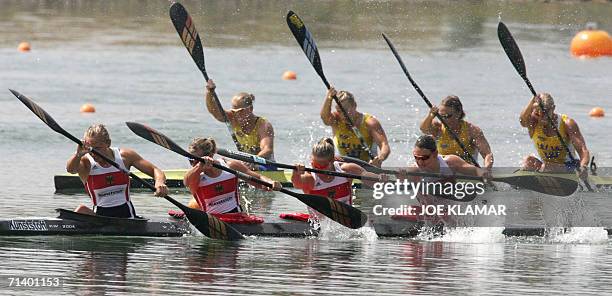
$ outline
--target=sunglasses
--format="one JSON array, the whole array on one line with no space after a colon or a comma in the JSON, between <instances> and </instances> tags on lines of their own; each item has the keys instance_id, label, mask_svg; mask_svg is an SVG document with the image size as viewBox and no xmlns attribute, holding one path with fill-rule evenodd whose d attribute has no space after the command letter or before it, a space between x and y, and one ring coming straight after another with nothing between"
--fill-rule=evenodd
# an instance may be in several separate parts
<instances>
[{"instance_id":1,"label":"sunglasses","mask_svg":"<svg viewBox=\"0 0 612 296\"><path fill-rule=\"evenodd\" d=\"M416 159L414 160L420 161L424 161L428 160L431 156L431 154L424 156L413 155L413 157Z\"/></svg>"},{"instance_id":2,"label":"sunglasses","mask_svg":"<svg viewBox=\"0 0 612 296\"><path fill-rule=\"evenodd\" d=\"M327 169L331 161L329 161L323 165L314 161L311 161L311 163L312 167L316 169L323 170Z\"/></svg>"},{"instance_id":3,"label":"sunglasses","mask_svg":"<svg viewBox=\"0 0 612 296\"><path fill-rule=\"evenodd\" d=\"M438 113L439 116L444 119L448 119L454 116L452 115L454 114L440 114Z\"/></svg>"}]
</instances>

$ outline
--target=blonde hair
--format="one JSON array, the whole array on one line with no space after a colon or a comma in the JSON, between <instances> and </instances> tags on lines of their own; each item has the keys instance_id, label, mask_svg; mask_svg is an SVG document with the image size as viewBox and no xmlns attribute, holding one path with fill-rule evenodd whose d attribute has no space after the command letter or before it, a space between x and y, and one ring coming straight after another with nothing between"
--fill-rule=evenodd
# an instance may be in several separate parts
<instances>
[{"instance_id":1,"label":"blonde hair","mask_svg":"<svg viewBox=\"0 0 612 296\"><path fill-rule=\"evenodd\" d=\"M237 94L232 98L232 102L240 103L241 106L236 108L245 108L253 106L253 102L255 101L255 96L252 94L244 92L241 92Z\"/></svg>"},{"instance_id":2,"label":"blonde hair","mask_svg":"<svg viewBox=\"0 0 612 296\"><path fill-rule=\"evenodd\" d=\"M335 153L335 149L333 140L330 138L322 138L318 143L313 146L312 151L313 156L320 157L324 157L330 159L334 157Z\"/></svg>"},{"instance_id":3,"label":"blonde hair","mask_svg":"<svg viewBox=\"0 0 612 296\"><path fill-rule=\"evenodd\" d=\"M342 90L337 93L338 102L347 101L353 106L356 106L356 102L353 94L347 91Z\"/></svg>"},{"instance_id":4,"label":"blonde hair","mask_svg":"<svg viewBox=\"0 0 612 296\"><path fill-rule=\"evenodd\" d=\"M213 156L216 152L216 143L213 138L205 138L197 137L199 138L194 138L190 144L189 145L188 150L191 154L195 154L200 149L203 153L202 157L203 156Z\"/></svg>"},{"instance_id":5,"label":"blonde hair","mask_svg":"<svg viewBox=\"0 0 612 296\"><path fill-rule=\"evenodd\" d=\"M102 124L94 124L90 126L87 129L84 134L84 138L96 138L101 140L105 143L109 145L111 144L111 141L109 133L105 126Z\"/></svg>"},{"instance_id":6,"label":"blonde hair","mask_svg":"<svg viewBox=\"0 0 612 296\"><path fill-rule=\"evenodd\" d=\"M542 103L546 109L546 110L550 110L554 109L555 105L554 100L550 94L548 93L541 93L537 95L541 100Z\"/></svg>"}]
</instances>

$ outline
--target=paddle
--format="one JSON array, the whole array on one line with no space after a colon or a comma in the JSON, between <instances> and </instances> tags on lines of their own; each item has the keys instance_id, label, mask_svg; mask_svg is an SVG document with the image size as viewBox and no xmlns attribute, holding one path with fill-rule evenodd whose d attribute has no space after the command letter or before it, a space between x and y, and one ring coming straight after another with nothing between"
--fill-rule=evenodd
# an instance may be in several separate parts
<instances>
[{"instance_id":1,"label":"paddle","mask_svg":"<svg viewBox=\"0 0 612 296\"><path fill-rule=\"evenodd\" d=\"M196 65L199 69L207 82L209 81L209 78L205 68L205 64L202 44L199 36L191 17L183 6L180 3L176 2L170 6L170 17L174 26L182 41ZM213 97L219 111L222 115L227 128L238 150L241 150L241 146L234 132L230 122L218 98L217 94L213 91Z\"/></svg>"},{"instance_id":2,"label":"paddle","mask_svg":"<svg viewBox=\"0 0 612 296\"><path fill-rule=\"evenodd\" d=\"M324 74L317 46L311 34L306 27L301 19L293 11L289 11L286 17L287 23L296 40L304 52L314 69L320 77L328 90L331 88L331 87ZM368 153L370 159L374 159L376 156L367 146L363 137L359 130L352 121L347 112L341 104L336 96L332 97L338 106L346 120L348 125L353 132L359 139L361 148Z\"/></svg>"},{"instance_id":3,"label":"paddle","mask_svg":"<svg viewBox=\"0 0 612 296\"><path fill-rule=\"evenodd\" d=\"M213 216L198 210L192 209L184 205L168 196L163 197L176 206L184 212L191 223L204 235L211 238L225 240L238 240L244 238L239 232L224 222ZM64 130L49 114L33 101L20 93L14 90L9 89L17 98L48 126L57 133L61 134L79 145L83 145L82 141ZM111 159L106 156L95 149L90 149L90 151L96 154L115 167L141 183L153 191L157 189L151 184L143 180L134 174L122 168Z\"/></svg>"},{"instance_id":4,"label":"paddle","mask_svg":"<svg viewBox=\"0 0 612 296\"><path fill-rule=\"evenodd\" d=\"M268 165L287 169L291 169L295 170L297 167L293 165L286 164L274 162L258 156L242 152L229 151L224 149L217 149L217 154L230 158L246 162L263 165ZM349 178L354 179L374 181L376 182L381 181L377 178L352 174L343 172L323 170L312 168L305 167L305 171L334 176Z\"/></svg>"},{"instance_id":5,"label":"paddle","mask_svg":"<svg viewBox=\"0 0 612 296\"><path fill-rule=\"evenodd\" d=\"M522 55L517 43L506 26L503 22L499 22L497 31L500 42L505 52L518 73L527 85L533 96L538 96L527 76L525 63ZM548 122L553 129L560 142L566 151L572 163L576 163L576 159L561 135L551 116L545 108L541 100L537 100L540 108L543 112ZM583 181L588 191L594 191L586 178ZM577 166L576 171L580 174L580 168Z\"/></svg>"},{"instance_id":6,"label":"paddle","mask_svg":"<svg viewBox=\"0 0 612 296\"><path fill-rule=\"evenodd\" d=\"M393 54L396 58L406 76L412 85L428 106L430 108L434 107L433 106L429 99L428 99L420 88L412 78L409 73L403 61L395 48L393 44L387 37L384 33L381 34L390 48ZM480 168L480 166L472 155L468 151L456 133L450 128L448 124L440 115L441 114L435 113L436 116L449 132L453 139L456 141L463 151L465 156L467 156L472 164Z\"/></svg>"},{"instance_id":7,"label":"paddle","mask_svg":"<svg viewBox=\"0 0 612 296\"><path fill-rule=\"evenodd\" d=\"M279 192L292 196L331 219L347 227L355 229L362 227L367 221L368 217L361 211L351 206L323 196L296 193L283 188ZM143 138L167 149L191 159L195 159L203 162L207 161L202 158L189 153L166 136L150 127L134 122L127 122L128 127L136 134ZM274 186L267 182L246 174L218 164L213 163L213 167L220 169L233 174L243 180L260 184L270 188Z\"/></svg>"},{"instance_id":8,"label":"paddle","mask_svg":"<svg viewBox=\"0 0 612 296\"><path fill-rule=\"evenodd\" d=\"M503 182L511 185L530 190L551 195L562 196L567 196L572 194L576 191L578 184L573 180L561 177L537 175L515 175L517 176L497 177L490 178L490 181ZM367 163L361 160L349 157L342 157L345 161L359 164L369 171L380 174L391 174L395 175L399 171L378 168ZM418 172L410 172L406 175L429 177L443 178L448 176L438 174ZM462 175L453 175L456 179L473 180L482 181L482 177Z\"/></svg>"}]
</instances>

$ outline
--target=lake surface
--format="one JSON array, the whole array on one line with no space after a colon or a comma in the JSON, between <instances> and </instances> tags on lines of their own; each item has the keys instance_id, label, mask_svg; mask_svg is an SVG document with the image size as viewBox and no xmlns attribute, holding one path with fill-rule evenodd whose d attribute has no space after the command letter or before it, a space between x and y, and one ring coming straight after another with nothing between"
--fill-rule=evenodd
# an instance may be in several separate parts
<instances>
[{"instance_id":1,"label":"lake surface","mask_svg":"<svg viewBox=\"0 0 612 296\"><path fill-rule=\"evenodd\" d=\"M226 108L232 95L243 90L256 95L255 112L269 119L275 127L277 161L288 163L307 160L312 143L332 132L321 124L318 113L326 90L287 28L284 17L289 8L299 14L316 38L327 79L336 87L354 92L360 110L378 116L391 142L392 153L385 165L400 166L410 161L410 149L419 132L418 125L428 108L411 86L379 34L384 31L395 44L414 79L433 103L450 94L461 96L468 119L481 127L491 144L498 166L514 166L535 150L517 117L531 95L498 44L496 29L499 17L508 25L523 52L529 76L536 90L550 92L556 100L557 110L575 118L600 167L612 166L612 146L608 146L611 118L591 119L587 112L597 105L612 113L612 58L581 60L570 57L569 40L588 22L597 22L602 29L612 32L612 5L605 2L575 2L476 1L462 2L426 1L405 2L299 1L188 1L183 3L192 15L205 47L206 67ZM180 238L0 237L2 288L11 276L59 277L63 280L62 292L74 294L262 294L460 294L544 294L607 293L612 265L612 246L603 228L586 228L547 237L503 237L499 228L458 229L441 238L389 239L365 237L347 240L252 238L239 243L224 243L197 236ZM77 148L70 141L50 130L6 90L11 87L34 99L67 130L79 138L86 127L95 122L107 124L115 145L133 148L163 169L187 167L185 159L139 138L126 128L124 121L147 123L185 146L195 136L215 136L220 147L233 148L224 125L217 122L206 112L203 99L204 80L182 45L170 21L167 2L121 1L4 1L0 3L0 88L7 91L0 98L0 164L6 170L0 177L3 187L0 217L54 216L54 208L73 208L79 203L90 203L87 195L54 195L53 176L65 171L65 161ZM298 201L280 194L250 194L252 212L262 214L305 210ZM132 196L139 214L162 219L171 205L142 192ZM286 82L280 78L285 70L297 71L298 80ZM30 41L33 51L24 54L16 50L20 41ZM94 103L97 113L79 114L81 104ZM11 287L8 293L25 296L36 291ZM175 198L186 203L190 196L177 192Z\"/></svg>"}]
</instances>

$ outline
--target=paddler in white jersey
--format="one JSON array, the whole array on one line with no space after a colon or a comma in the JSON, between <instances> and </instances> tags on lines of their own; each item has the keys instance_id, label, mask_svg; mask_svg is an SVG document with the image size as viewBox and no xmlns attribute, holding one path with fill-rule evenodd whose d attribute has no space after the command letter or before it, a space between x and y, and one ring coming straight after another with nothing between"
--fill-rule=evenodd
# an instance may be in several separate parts
<instances>
[{"instance_id":1,"label":"paddler in white jersey","mask_svg":"<svg viewBox=\"0 0 612 296\"><path fill-rule=\"evenodd\" d=\"M213 167L213 163L230 168L254 177L272 184L274 190L279 190L283 187L280 182L274 181L251 170L240 161L225 159L218 157L213 158L216 153L216 144L213 138L195 138L189 146L188 149L191 154L204 158L208 162L204 163L196 160L190 160L192 168L185 173L184 180L184 184L188 187L194 198L195 202L190 202L190 207L196 207L205 212L212 214L221 214L243 212L240 206L239 187L238 189L239 181L235 175L217 168ZM268 187L255 183L248 183L260 189L269 190Z\"/></svg>"},{"instance_id":2,"label":"paddler in white jersey","mask_svg":"<svg viewBox=\"0 0 612 296\"><path fill-rule=\"evenodd\" d=\"M398 179L406 179L406 173L413 172L422 172L440 174L440 178L424 178L424 181L434 181L449 178L456 174L480 176L487 174L487 170L476 167L455 155L439 155L437 149L436 141L432 135L422 135L417 140L412 151L415 160L415 164L406 170L401 170L398 174ZM420 177L415 177L413 181L420 179Z\"/></svg>"},{"instance_id":3,"label":"paddler in white jersey","mask_svg":"<svg viewBox=\"0 0 612 296\"><path fill-rule=\"evenodd\" d=\"M89 148L95 149L118 164L127 171L133 166L142 172L150 176L155 180L155 196L166 196L168 192L165 173L150 162L144 159L132 149L111 147L110 135L103 124L94 124L87 129L84 135L83 142L84 146L77 146L77 152L69 158L66 169L69 173L78 174L93 202L94 208L93 210L84 205L79 205L75 211L86 214L125 218L135 218L136 214L130 199L129 187L130 183L129 176L105 161L95 153L89 153Z\"/></svg>"},{"instance_id":4,"label":"paddler in white jersey","mask_svg":"<svg viewBox=\"0 0 612 296\"><path fill-rule=\"evenodd\" d=\"M300 189L305 193L328 197L350 205L352 205L352 179L343 177L333 176L309 172L305 172L303 164L297 163L292 175L292 182L295 188ZM382 179L380 181L386 181L382 177L376 174L368 172L358 165L353 163L344 163L335 161L335 149L333 140L329 138L322 138L312 149L311 164L314 169L342 172L369 177ZM365 185L370 185L374 182L363 180Z\"/></svg>"}]
</instances>

